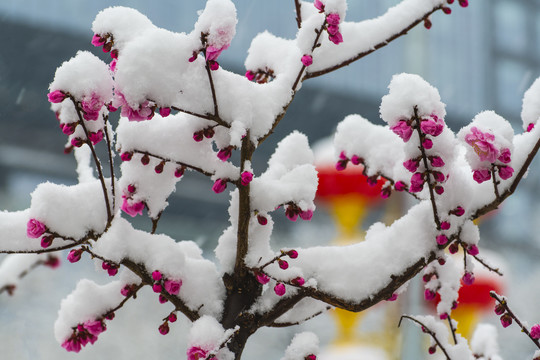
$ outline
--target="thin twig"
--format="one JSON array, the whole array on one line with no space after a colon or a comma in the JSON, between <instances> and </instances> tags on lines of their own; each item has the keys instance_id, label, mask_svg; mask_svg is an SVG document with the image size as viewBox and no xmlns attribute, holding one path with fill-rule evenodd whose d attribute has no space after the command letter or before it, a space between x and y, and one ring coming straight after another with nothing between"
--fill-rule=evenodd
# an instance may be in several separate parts
<instances>
[{"instance_id":1,"label":"thin twig","mask_svg":"<svg viewBox=\"0 0 540 360\"><path fill-rule=\"evenodd\" d=\"M214 175L213 173L207 172L205 171L201 168L185 163L181 162L171 159L155 154L151 153L147 151L135 150L131 152L146 155L147 155L161 160L167 162L176 164L180 166L184 166L185 168L189 168L209 177Z\"/></svg>"},{"instance_id":2,"label":"thin twig","mask_svg":"<svg viewBox=\"0 0 540 360\"><path fill-rule=\"evenodd\" d=\"M457 345L456 330L453 325L453 323L450 315L447 315L447 319L449 324L449 328L450 328L453 340L455 345Z\"/></svg>"},{"instance_id":3,"label":"thin twig","mask_svg":"<svg viewBox=\"0 0 540 360\"><path fill-rule=\"evenodd\" d=\"M391 36L365 51L358 54L338 64L316 71L306 73L304 80L320 76L329 73L338 69L346 66L374 52L379 49L384 47L394 40L406 34L413 28L423 21L436 11L441 9L444 5L439 5L418 19L414 21L408 26L398 33Z\"/></svg>"},{"instance_id":4,"label":"thin twig","mask_svg":"<svg viewBox=\"0 0 540 360\"><path fill-rule=\"evenodd\" d=\"M296 19L298 29L302 28L301 27L302 22L301 9L301 4L300 0L293 0L295 1Z\"/></svg>"},{"instance_id":5,"label":"thin twig","mask_svg":"<svg viewBox=\"0 0 540 360\"><path fill-rule=\"evenodd\" d=\"M416 123L416 129L418 133L420 143L419 147L421 151L422 158L426 173L426 181L428 186L433 213L434 220L439 231L441 224L436 204L435 197L434 187L431 181L431 177L432 175L430 169L428 165L428 159L425 150L424 146L422 144L422 140L423 136L420 127L420 119L418 115L418 107L414 105L414 116L413 118Z\"/></svg>"},{"instance_id":6,"label":"thin twig","mask_svg":"<svg viewBox=\"0 0 540 360\"><path fill-rule=\"evenodd\" d=\"M298 325L314 318L333 308L329 306L324 310L318 311L318 312L302 320L295 322L274 322L267 326L269 327L280 328Z\"/></svg>"},{"instance_id":7,"label":"thin twig","mask_svg":"<svg viewBox=\"0 0 540 360\"><path fill-rule=\"evenodd\" d=\"M490 296L493 298L501 305L505 308L505 312L512 318L521 329L533 342L540 350L540 344L539 339L536 339L532 337L529 331L521 322L518 318L511 310L508 305L507 301L499 296L495 291L490 291Z\"/></svg>"},{"instance_id":8,"label":"thin twig","mask_svg":"<svg viewBox=\"0 0 540 360\"><path fill-rule=\"evenodd\" d=\"M113 205L112 206L114 212L116 208L115 183L115 179L114 166L112 154L112 144L111 139L109 135L109 130L108 115L104 118L105 122L105 129L104 127L108 154L109 160L110 173L111 181L111 189Z\"/></svg>"},{"instance_id":9,"label":"thin twig","mask_svg":"<svg viewBox=\"0 0 540 360\"><path fill-rule=\"evenodd\" d=\"M212 76L211 71L212 71L209 66L208 61L207 61L205 65L208 77L211 90L212 97L214 105L214 116L219 119L219 111L216 93Z\"/></svg>"},{"instance_id":10,"label":"thin twig","mask_svg":"<svg viewBox=\"0 0 540 360\"><path fill-rule=\"evenodd\" d=\"M111 211L108 193L103 174L102 167L96 152L90 140L89 136L89 132L86 127L78 103L72 95L68 95L75 107L79 120L79 122L85 134L86 138L86 144L90 147L98 173L101 184L105 202L107 214L107 227L109 227L113 217Z\"/></svg>"},{"instance_id":11,"label":"thin twig","mask_svg":"<svg viewBox=\"0 0 540 360\"><path fill-rule=\"evenodd\" d=\"M476 255L470 255L474 258L482 265L487 269L499 275L499 276L503 276L503 274L500 270L499 268L495 268L489 265L482 259Z\"/></svg>"},{"instance_id":12,"label":"thin twig","mask_svg":"<svg viewBox=\"0 0 540 360\"><path fill-rule=\"evenodd\" d=\"M498 185L500 182L496 180L496 178L495 165L492 165L490 170L491 172L494 189L494 192L497 200L500 200L500 196L498 188Z\"/></svg>"},{"instance_id":13,"label":"thin twig","mask_svg":"<svg viewBox=\"0 0 540 360\"><path fill-rule=\"evenodd\" d=\"M403 318L405 318L413 321L420 325L424 331L432 337L439 347L441 349L448 360L452 360L451 359L445 348L443 347L441 343L437 338L435 333L420 321L413 317L406 315L402 315L398 324L398 328L401 324L401 322Z\"/></svg>"}]
</instances>

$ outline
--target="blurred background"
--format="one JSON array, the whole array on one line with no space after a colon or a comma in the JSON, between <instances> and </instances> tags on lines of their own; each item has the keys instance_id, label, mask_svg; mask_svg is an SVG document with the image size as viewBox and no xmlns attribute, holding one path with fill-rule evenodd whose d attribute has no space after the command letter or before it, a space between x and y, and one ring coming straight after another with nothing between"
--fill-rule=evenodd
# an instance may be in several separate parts
<instances>
[{"instance_id":1,"label":"blurred background","mask_svg":"<svg viewBox=\"0 0 540 360\"><path fill-rule=\"evenodd\" d=\"M349 114L357 113L381 125L378 113L379 105L393 74L407 72L419 74L438 89L447 108L449 126L456 132L482 110L494 110L513 123L515 132L521 132L521 99L524 92L540 74L540 0L473 1L464 9L454 3L451 16L439 12L432 16L433 27L428 31L421 25L388 46L357 62L324 77L307 81L274 134L257 152L255 171L260 173L277 142L295 128L305 133L313 144L332 135L337 123ZM155 25L177 32L189 32L205 2L201 0L117 1L95 0L1 0L0 5L0 31L3 41L0 59L0 208L12 211L28 208L34 186L45 181L67 184L76 183L75 164L72 155L63 155L65 139L45 97L56 68L80 50L102 53L90 44L92 21L97 13L108 6L119 5L133 7L149 17ZM156 330L166 312L148 292L121 311L97 343L77 355L66 353L54 340L52 328L61 299L70 293L82 275L103 283L108 280L87 261L78 266L65 264L57 271L44 270L30 274L12 296L0 295L0 347L6 359L85 359L96 358L167 359L184 353L187 322L180 320L164 338ZM536 159L529 174L517 191L496 214L481 223L481 254L493 253L505 269L505 292L516 312L532 324L540 322L540 310L537 299L540 291L538 259L540 255L539 231L540 207L538 201L540 165ZM228 194L212 194L210 180L190 174L180 182L158 229L178 240L195 240L203 249L210 259L219 236L227 226ZM296 27L293 1L234 0L238 11L237 34L230 48L219 58L222 68L244 74L243 64L251 39L264 29L286 38L294 38ZM294 333L306 329L318 333L323 348L335 340L337 325L332 315L325 314L300 326L284 329L263 329L249 342L244 355L246 359L258 357L264 351L264 359L280 359ZM328 206L321 205L310 223L293 223L276 216L275 247L330 244L338 235L339 228ZM530 359L534 348L515 326L502 330L490 309L481 320L497 324L504 359ZM396 335L394 359L427 359L427 340L416 327L405 323ZM398 0L350 0L346 21L358 21L381 15ZM396 329L399 316L387 314L397 310L378 307L356 326L359 334L375 332L387 318L394 316L392 326ZM413 283L409 292L399 301L397 313L423 314L432 310L423 306L420 285ZM405 209L408 201L403 199L390 205L374 201L363 227L387 217L390 212ZM149 228L150 220L138 219L140 228ZM364 358L380 359L376 354Z\"/></svg>"}]
</instances>

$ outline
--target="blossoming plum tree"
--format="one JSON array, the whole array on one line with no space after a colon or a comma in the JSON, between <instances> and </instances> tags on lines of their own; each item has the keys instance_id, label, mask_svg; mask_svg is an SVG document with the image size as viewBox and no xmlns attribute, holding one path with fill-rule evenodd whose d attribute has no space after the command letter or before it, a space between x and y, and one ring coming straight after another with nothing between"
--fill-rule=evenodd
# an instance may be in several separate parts
<instances>
[{"instance_id":1,"label":"blossoming plum tree","mask_svg":"<svg viewBox=\"0 0 540 360\"><path fill-rule=\"evenodd\" d=\"M386 126L377 126L358 115L351 115L339 124L335 138L337 170L362 164L371 182L384 179L383 196L388 197L392 191L408 192L419 201L389 227L377 222L369 229L365 242L345 247L287 248L276 250L271 247L272 217L281 207L291 221L312 219L318 179L307 137L295 131L280 142L262 174L255 174L251 163L254 152L274 131L305 80L330 73L372 53L421 23L431 28L431 15L440 10L449 15L453 0L404 0L379 18L356 23L345 22L346 0L294 1L299 33L290 41L265 32L254 37L246 61L245 77L223 69L219 64L220 53L227 50L236 32L236 10L231 0L208 0L191 33L173 33L155 26L143 15L132 9L115 7L100 11L93 24L93 44L112 56L108 65L89 52L80 52L57 69L48 97L63 132L68 138L66 152L74 151L78 164L79 183L71 187L44 182L33 191L31 206L27 211L0 214L0 250L7 254L2 270L14 274L1 290L14 291L18 276L39 264L58 266L57 252L69 249L68 260L73 264L87 254L115 279L104 286L84 279L62 303L55 329L56 340L67 350L76 352L89 343L94 343L117 312L145 286L151 287L168 313L158 331L165 335L180 314L192 321L188 359L239 359L249 337L261 327L295 325L333 306L358 312L385 300L395 300L411 278L423 271L426 300L442 297L437 307L440 320L449 320L452 329L451 312L458 304L457 294L461 280L466 286L474 281L473 257L479 260L479 230L472 220L497 208L515 190L539 148L540 81L535 82L524 98L522 115L525 132L516 135L507 121L493 112L482 112L456 135L445 125L445 108L436 89L416 75L395 75L379 109ZM216 194L230 189L230 226L222 233L215 250L219 264L207 260L193 241L177 241L156 231L170 194L188 170L209 176ZM444 339L445 326L433 317L409 317L426 330L449 359L473 359L466 340L454 334L454 344ZM284 359L316 359L318 341L314 333L297 334ZM136 230L128 220L146 212L153 225L151 232ZM462 247L465 269L460 269L446 252L455 253ZM109 116L120 109L120 120L115 128ZM115 174L115 152L121 159L120 174ZM108 157L98 157L97 146L105 147ZM231 161L232 152L239 152L239 161ZM530 331L537 338L540 331L538 325Z\"/></svg>"}]
</instances>

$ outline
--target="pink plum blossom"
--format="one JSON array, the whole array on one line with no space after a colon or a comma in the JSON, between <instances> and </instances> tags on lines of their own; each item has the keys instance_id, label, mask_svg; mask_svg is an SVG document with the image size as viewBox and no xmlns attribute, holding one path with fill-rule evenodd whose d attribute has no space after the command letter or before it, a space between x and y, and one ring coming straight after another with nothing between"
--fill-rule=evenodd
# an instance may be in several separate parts
<instances>
[{"instance_id":1,"label":"pink plum blossom","mask_svg":"<svg viewBox=\"0 0 540 360\"><path fill-rule=\"evenodd\" d=\"M274 288L274 292L279 296L283 296L285 294L286 290L285 285L281 283L277 283Z\"/></svg>"},{"instance_id":2,"label":"pink plum blossom","mask_svg":"<svg viewBox=\"0 0 540 360\"><path fill-rule=\"evenodd\" d=\"M308 67L308 66L312 65L313 61L313 59L311 55L303 55L301 59L301 63L302 62L304 66Z\"/></svg>"},{"instance_id":3,"label":"pink plum blossom","mask_svg":"<svg viewBox=\"0 0 540 360\"><path fill-rule=\"evenodd\" d=\"M206 351L199 347L198 347L193 346L188 349L187 354L187 360L202 360L206 359L207 355L207 351Z\"/></svg>"},{"instance_id":4,"label":"pink plum blossom","mask_svg":"<svg viewBox=\"0 0 540 360\"><path fill-rule=\"evenodd\" d=\"M160 271L156 270L153 272L152 273L152 277L154 281L158 281L162 279L162 275Z\"/></svg>"},{"instance_id":5,"label":"pink plum blossom","mask_svg":"<svg viewBox=\"0 0 540 360\"><path fill-rule=\"evenodd\" d=\"M314 0L314 6L321 12L323 12L325 7L323 3L319 0Z\"/></svg>"},{"instance_id":6,"label":"pink plum blossom","mask_svg":"<svg viewBox=\"0 0 540 360\"><path fill-rule=\"evenodd\" d=\"M396 134L403 139L404 142L410 141L409 140L412 135L413 130L412 130L411 126L408 125L406 120L399 120L396 124L390 127L391 130Z\"/></svg>"},{"instance_id":7,"label":"pink plum blossom","mask_svg":"<svg viewBox=\"0 0 540 360\"><path fill-rule=\"evenodd\" d=\"M177 295L179 292L182 285L182 281L180 280L166 280L164 283L164 287L167 292L172 295Z\"/></svg>"},{"instance_id":8,"label":"pink plum blossom","mask_svg":"<svg viewBox=\"0 0 540 360\"><path fill-rule=\"evenodd\" d=\"M441 230L446 230L450 229L450 225L451 226L449 222L445 221L444 221L440 223Z\"/></svg>"},{"instance_id":9,"label":"pink plum blossom","mask_svg":"<svg viewBox=\"0 0 540 360\"><path fill-rule=\"evenodd\" d=\"M89 333L95 336L97 336L106 330L106 328L104 324L101 320L88 320L90 321L86 321L83 325L84 329Z\"/></svg>"},{"instance_id":10,"label":"pink plum blossom","mask_svg":"<svg viewBox=\"0 0 540 360\"><path fill-rule=\"evenodd\" d=\"M415 172L416 172L419 166L419 162L417 160L413 159L409 159L403 163L403 166L409 171L414 173Z\"/></svg>"},{"instance_id":11,"label":"pink plum blossom","mask_svg":"<svg viewBox=\"0 0 540 360\"><path fill-rule=\"evenodd\" d=\"M99 117L99 113L104 104L99 95L93 92L90 96L84 96L81 102L81 106L84 113L83 115L84 119L89 120L97 120Z\"/></svg>"},{"instance_id":12,"label":"pink plum blossom","mask_svg":"<svg viewBox=\"0 0 540 360\"><path fill-rule=\"evenodd\" d=\"M74 338L70 338L68 339L62 343L62 347L69 352L73 352L77 353L80 352L81 348L81 344L78 339Z\"/></svg>"},{"instance_id":13,"label":"pink plum blossom","mask_svg":"<svg viewBox=\"0 0 540 360\"><path fill-rule=\"evenodd\" d=\"M232 148L233 147L229 146L225 148L220 150L217 155L218 158L222 161L226 161L231 157L232 153Z\"/></svg>"},{"instance_id":14,"label":"pink plum blossom","mask_svg":"<svg viewBox=\"0 0 540 360\"><path fill-rule=\"evenodd\" d=\"M502 315L500 319L502 326L505 328L511 325L512 323L512 317L508 314L506 313Z\"/></svg>"},{"instance_id":15,"label":"pink plum blossom","mask_svg":"<svg viewBox=\"0 0 540 360\"><path fill-rule=\"evenodd\" d=\"M249 81L253 81L255 79L256 75L255 73L250 70L246 71L245 75L246 77Z\"/></svg>"},{"instance_id":16,"label":"pink plum blossom","mask_svg":"<svg viewBox=\"0 0 540 360\"><path fill-rule=\"evenodd\" d=\"M431 139L427 139L427 138L422 142L422 146L426 149L431 149L433 147L433 143Z\"/></svg>"},{"instance_id":17,"label":"pink plum blossom","mask_svg":"<svg viewBox=\"0 0 540 360\"><path fill-rule=\"evenodd\" d=\"M431 166L436 167L441 167L445 166L445 164L441 157L437 156L434 156L430 157Z\"/></svg>"},{"instance_id":18,"label":"pink plum blossom","mask_svg":"<svg viewBox=\"0 0 540 360\"><path fill-rule=\"evenodd\" d=\"M107 39L102 38L99 34L94 34L91 41L91 44L97 47L103 46L105 44L106 40Z\"/></svg>"},{"instance_id":19,"label":"pink plum blossom","mask_svg":"<svg viewBox=\"0 0 540 360\"><path fill-rule=\"evenodd\" d=\"M327 15L326 20L329 25L339 25L340 21L340 17L339 14L335 13L330 13L332 14Z\"/></svg>"},{"instance_id":20,"label":"pink plum blossom","mask_svg":"<svg viewBox=\"0 0 540 360\"><path fill-rule=\"evenodd\" d=\"M46 226L43 223L36 219L32 218L27 223L27 236L31 238L38 238L42 236L47 230Z\"/></svg>"},{"instance_id":21,"label":"pink plum blossom","mask_svg":"<svg viewBox=\"0 0 540 360\"><path fill-rule=\"evenodd\" d=\"M488 132L483 132L476 127L472 127L471 132L465 135L465 142L470 145L478 156L481 161L487 161L491 163L495 162L499 154L499 150L494 146L495 136Z\"/></svg>"},{"instance_id":22,"label":"pink plum blossom","mask_svg":"<svg viewBox=\"0 0 540 360\"><path fill-rule=\"evenodd\" d=\"M134 217L138 215L142 215L145 206L144 202L140 201L138 202L134 202L126 197L123 196L123 202L121 208L121 210L125 212L128 216Z\"/></svg>"},{"instance_id":23,"label":"pink plum blossom","mask_svg":"<svg viewBox=\"0 0 540 360\"><path fill-rule=\"evenodd\" d=\"M67 95L63 92L60 90L55 90L47 94L48 100L49 102L54 103L60 103L65 99L67 98Z\"/></svg>"},{"instance_id":24,"label":"pink plum blossom","mask_svg":"<svg viewBox=\"0 0 540 360\"><path fill-rule=\"evenodd\" d=\"M505 164L507 164L511 162L511 153L509 149L507 148L503 149L502 149L498 158L499 161Z\"/></svg>"},{"instance_id":25,"label":"pink plum blossom","mask_svg":"<svg viewBox=\"0 0 540 360\"><path fill-rule=\"evenodd\" d=\"M442 245L443 245L447 244L448 240L447 236L443 234L441 234L436 237L437 244Z\"/></svg>"},{"instance_id":26,"label":"pink plum blossom","mask_svg":"<svg viewBox=\"0 0 540 360\"><path fill-rule=\"evenodd\" d=\"M258 272L254 275L256 276L256 280L261 284L267 284L270 280L270 278L265 274L261 272Z\"/></svg>"},{"instance_id":27,"label":"pink plum blossom","mask_svg":"<svg viewBox=\"0 0 540 360\"><path fill-rule=\"evenodd\" d=\"M401 181L397 181L394 186L394 189L399 192L400 192L406 189L406 184Z\"/></svg>"},{"instance_id":28,"label":"pink plum blossom","mask_svg":"<svg viewBox=\"0 0 540 360\"><path fill-rule=\"evenodd\" d=\"M420 123L420 128L422 132L429 135L436 136L435 137L441 134L444 128L444 123L440 118L435 115L431 115L429 119L423 119Z\"/></svg>"},{"instance_id":29,"label":"pink plum blossom","mask_svg":"<svg viewBox=\"0 0 540 360\"><path fill-rule=\"evenodd\" d=\"M301 211L299 215L302 220L308 221L312 219L313 215L313 210L308 210L304 211Z\"/></svg>"},{"instance_id":30,"label":"pink plum blossom","mask_svg":"<svg viewBox=\"0 0 540 360\"><path fill-rule=\"evenodd\" d=\"M343 38L341 33L339 32L338 32L334 35L330 35L329 38L330 41L337 45L342 42L343 42Z\"/></svg>"},{"instance_id":31,"label":"pink plum blossom","mask_svg":"<svg viewBox=\"0 0 540 360\"><path fill-rule=\"evenodd\" d=\"M211 62L209 61L213 61L215 62L220 55L222 51L227 49L229 46L230 45L226 45L220 48L217 48L211 45L206 48L206 61Z\"/></svg>"},{"instance_id":32,"label":"pink plum blossom","mask_svg":"<svg viewBox=\"0 0 540 360\"><path fill-rule=\"evenodd\" d=\"M535 339L540 339L540 324L536 324L531 327L530 332L531 337Z\"/></svg>"},{"instance_id":33,"label":"pink plum blossom","mask_svg":"<svg viewBox=\"0 0 540 360\"><path fill-rule=\"evenodd\" d=\"M424 298L428 301L434 300L436 296L436 293L434 291L427 289L424 292Z\"/></svg>"},{"instance_id":34,"label":"pink plum blossom","mask_svg":"<svg viewBox=\"0 0 540 360\"><path fill-rule=\"evenodd\" d=\"M102 141L104 136L104 135L102 130L100 130L96 132L90 132L89 135L89 139L93 145L95 145Z\"/></svg>"}]
</instances>

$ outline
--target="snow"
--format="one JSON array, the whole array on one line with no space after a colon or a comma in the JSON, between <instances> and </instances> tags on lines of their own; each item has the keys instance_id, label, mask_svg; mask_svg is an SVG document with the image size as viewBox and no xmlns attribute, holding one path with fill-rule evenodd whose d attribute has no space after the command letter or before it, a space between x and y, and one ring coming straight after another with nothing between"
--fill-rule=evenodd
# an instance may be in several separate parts
<instances>
[{"instance_id":1,"label":"snow","mask_svg":"<svg viewBox=\"0 0 540 360\"><path fill-rule=\"evenodd\" d=\"M540 98L540 78L537 78L531 86L525 93L523 98L523 102L521 116L523 123L523 127L526 131L529 125L530 124L536 124L540 115L540 104L537 99Z\"/></svg>"},{"instance_id":2,"label":"snow","mask_svg":"<svg viewBox=\"0 0 540 360\"><path fill-rule=\"evenodd\" d=\"M193 323L189 333L189 343L191 347L198 347L208 352L215 352L219 360L230 360L234 359L234 355L226 348L220 348L236 330L232 329L225 330L219 322L214 318L210 316L203 316Z\"/></svg>"},{"instance_id":3,"label":"snow","mask_svg":"<svg viewBox=\"0 0 540 360\"><path fill-rule=\"evenodd\" d=\"M491 324L479 324L476 329L472 337L471 344L471 349L474 354L483 355L480 359L501 360L503 359L499 356L498 333L497 328Z\"/></svg>"},{"instance_id":4,"label":"snow","mask_svg":"<svg viewBox=\"0 0 540 360\"><path fill-rule=\"evenodd\" d=\"M313 354L317 354L319 350L319 339L314 333L310 332L303 332L295 335L285 352L285 356L281 360L303 360L309 355Z\"/></svg>"}]
</instances>

